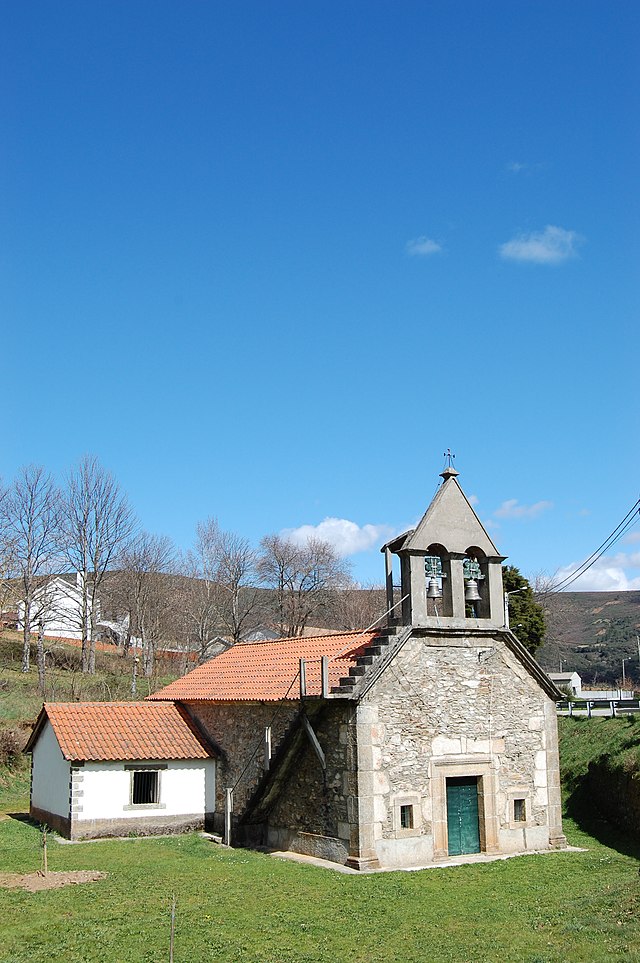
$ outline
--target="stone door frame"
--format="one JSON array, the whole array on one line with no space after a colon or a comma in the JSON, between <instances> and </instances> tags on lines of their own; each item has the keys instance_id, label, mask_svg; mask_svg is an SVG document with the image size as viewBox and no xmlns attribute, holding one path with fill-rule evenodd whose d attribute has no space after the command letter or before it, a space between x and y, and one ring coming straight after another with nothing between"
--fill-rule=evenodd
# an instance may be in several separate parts
<instances>
[{"instance_id":1,"label":"stone door frame","mask_svg":"<svg viewBox=\"0 0 640 963\"><path fill-rule=\"evenodd\" d=\"M481 853L499 853L497 808L496 804L496 779L491 757L483 755L457 755L431 759L432 814L433 822L433 855L435 860L449 859L448 843L446 779L454 777L470 777L478 779L478 806Z\"/></svg>"}]
</instances>

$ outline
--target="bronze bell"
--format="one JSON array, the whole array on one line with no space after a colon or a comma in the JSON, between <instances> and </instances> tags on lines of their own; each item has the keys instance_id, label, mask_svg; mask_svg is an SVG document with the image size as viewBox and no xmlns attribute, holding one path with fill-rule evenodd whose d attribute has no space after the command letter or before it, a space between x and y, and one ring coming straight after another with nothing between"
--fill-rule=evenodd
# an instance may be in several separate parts
<instances>
[{"instance_id":1,"label":"bronze bell","mask_svg":"<svg viewBox=\"0 0 640 963\"><path fill-rule=\"evenodd\" d=\"M442 590L440 586L437 578L433 577L429 579L427 591L427 598L432 599L437 599L442 598Z\"/></svg>"},{"instance_id":2,"label":"bronze bell","mask_svg":"<svg viewBox=\"0 0 640 963\"><path fill-rule=\"evenodd\" d=\"M478 582L474 579L468 579L465 588L465 602L475 602L480 600L481 598L478 588Z\"/></svg>"}]
</instances>

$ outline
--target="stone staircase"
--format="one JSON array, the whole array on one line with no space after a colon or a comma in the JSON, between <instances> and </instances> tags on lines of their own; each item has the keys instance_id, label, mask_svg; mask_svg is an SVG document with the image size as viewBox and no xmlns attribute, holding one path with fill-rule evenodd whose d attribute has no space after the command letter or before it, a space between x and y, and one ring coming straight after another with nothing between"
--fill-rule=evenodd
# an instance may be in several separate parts
<instances>
[{"instance_id":1,"label":"stone staircase","mask_svg":"<svg viewBox=\"0 0 640 963\"><path fill-rule=\"evenodd\" d=\"M313 722L323 710L320 703L306 705L294 715L273 752L269 768L256 780L247 797L245 805L241 811L236 814L237 828L244 843L254 845L262 845L262 825L286 778L294 761L307 741L307 737L301 722L303 712Z\"/></svg>"},{"instance_id":2,"label":"stone staircase","mask_svg":"<svg viewBox=\"0 0 640 963\"><path fill-rule=\"evenodd\" d=\"M373 664L378 660L380 656L386 654L394 644L404 637L407 630L403 627L393 626L380 629L374 641L368 645L361 655L357 657L355 664L350 667L348 675L340 678L338 686L331 687L331 695L345 696L352 695L357 684Z\"/></svg>"}]
</instances>

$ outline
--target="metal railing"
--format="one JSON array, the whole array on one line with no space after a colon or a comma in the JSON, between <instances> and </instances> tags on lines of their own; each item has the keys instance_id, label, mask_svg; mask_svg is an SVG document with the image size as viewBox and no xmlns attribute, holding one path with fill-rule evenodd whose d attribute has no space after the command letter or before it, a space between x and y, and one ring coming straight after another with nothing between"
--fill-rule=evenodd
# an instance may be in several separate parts
<instances>
[{"instance_id":1,"label":"metal railing","mask_svg":"<svg viewBox=\"0 0 640 963\"><path fill-rule=\"evenodd\" d=\"M640 713L640 700L636 699L601 700L587 700L577 699L557 702L556 706L558 715L576 717L616 717L632 715Z\"/></svg>"}]
</instances>

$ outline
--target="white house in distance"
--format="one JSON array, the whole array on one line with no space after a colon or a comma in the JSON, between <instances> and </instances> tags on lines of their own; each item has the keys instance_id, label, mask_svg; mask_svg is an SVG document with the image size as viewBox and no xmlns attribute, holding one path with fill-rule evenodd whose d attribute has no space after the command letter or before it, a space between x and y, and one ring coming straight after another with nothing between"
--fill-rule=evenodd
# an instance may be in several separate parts
<instances>
[{"instance_id":1,"label":"white house in distance","mask_svg":"<svg viewBox=\"0 0 640 963\"><path fill-rule=\"evenodd\" d=\"M38 631L41 621L44 625L44 637L55 638L82 639L82 576L78 572L74 583L60 576L54 576L36 590L31 612L31 621L32 631ZM17 628L21 630L24 624L24 602L19 602ZM90 616L92 606L90 596L86 599ZM100 614L97 610L95 621L99 621Z\"/></svg>"},{"instance_id":2,"label":"white house in distance","mask_svg":"<svg viewBox=\"0 0 640 963\"><path fill-rule=\"evenodd\" d=\"M565 689L570 690L574 697L580 697L582 689L582 683L580 675L575 671L569 672L552 672L548 673L550 680L561 690Z\"/></svg>"},{"instance_id":3,"label":"white house in distance","mask_svg":"<svg viewBox=\"0 0 640 963\"><path fill-rule=\"evenodd\" d=\"M128 834L133 831L148 834L203 828L205 812L214 810L216 751L196 728L185 711L173 703L69 703L44 705L25 749L32 753L31 816L72 839Z\"/></svg>"}]
</instances>

